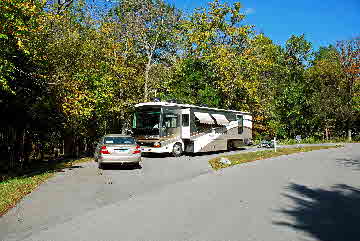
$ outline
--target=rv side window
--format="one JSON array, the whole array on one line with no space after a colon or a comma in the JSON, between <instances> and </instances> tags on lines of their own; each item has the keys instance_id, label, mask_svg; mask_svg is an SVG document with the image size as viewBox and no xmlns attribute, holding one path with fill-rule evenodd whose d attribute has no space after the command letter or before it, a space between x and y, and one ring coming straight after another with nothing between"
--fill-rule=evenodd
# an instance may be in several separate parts
<instances>
[{"instance_id":1,"label":"rv side window","mask_svg":"<svg viewBox=\"0 0 360 241\"><path fill-rule=\"evenodd\" d=\"M182 126L184 127L188 127L189 125L189 114L182 114Z\"/></svg>"},{"instance_id":2,"label":"rv side window","mask_svg":"<svg viewBox=\"0 0 360 241\"><path fill-rule=\"evenodd\" d=\"M242 134L243 132L243 116L239 115L235 116L237 117L238 125L238 134Z\"/></svg>"},{"instance_id":3,"label":"rv side window","mask_svg":"<svg viewBox=\"0 0 360 241\"><path fill-rule=\"evenodd\" d=\"M178 119L176 114L165 114L164 117L163 121L163 125L161 126L168 128L174 128L178 127Z\"/></svg>"}]
</instances>

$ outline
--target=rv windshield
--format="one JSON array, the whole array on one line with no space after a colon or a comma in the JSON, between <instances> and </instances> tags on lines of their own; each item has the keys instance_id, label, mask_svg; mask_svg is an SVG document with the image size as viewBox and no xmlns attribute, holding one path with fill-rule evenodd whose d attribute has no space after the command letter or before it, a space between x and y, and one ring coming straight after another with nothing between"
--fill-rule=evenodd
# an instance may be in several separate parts
<instances>
[{"instance_id":1,"label":"rv windshield","mask_svg":"<svg viewBox=\"0 0 360 241\"><path fill-rule=\"evenodd\" d=\"M133 124L134 134L137 135L159 135L160 112L160 111L155 110L151 110L153 111L139 111L134 114Z\"/></svg>"}]
</instances>

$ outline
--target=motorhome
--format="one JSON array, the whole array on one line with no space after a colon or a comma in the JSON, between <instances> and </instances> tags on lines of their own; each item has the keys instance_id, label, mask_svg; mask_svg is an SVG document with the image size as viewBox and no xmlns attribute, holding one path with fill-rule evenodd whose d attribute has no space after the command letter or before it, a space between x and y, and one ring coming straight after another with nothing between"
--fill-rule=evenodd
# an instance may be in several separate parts
<instances>
[{"instance_id":1,"label":"motorhome","mask_svg":"<svg viewBox=\"0 0 360 241\"><path fill-rule=\"evenodd\" d=\"M217 151L234 149L252 143L252 116L247 112L221 109L170 102L146 102L135 105L135 110L132 128L134 136L141 147L143 152L162 153L171 153L175 156L181 156L183 152L192 153Z\"/></svg>"}]
</instances>

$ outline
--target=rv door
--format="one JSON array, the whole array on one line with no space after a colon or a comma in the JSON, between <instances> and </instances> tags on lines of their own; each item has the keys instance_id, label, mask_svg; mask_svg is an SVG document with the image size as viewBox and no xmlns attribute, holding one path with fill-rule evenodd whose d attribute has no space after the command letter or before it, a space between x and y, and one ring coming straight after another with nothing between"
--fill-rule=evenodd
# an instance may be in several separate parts
<instances>
[{"instance_id":1,"label":"rv door","mask_svg":"<svg viewBox=\"0 0 360 241\"><path fill-rule=\"evenodd\" d=\"M182 109L181 112L181 138L184 139L190 139L190 109Z\"/></svg>"}]
</instances>

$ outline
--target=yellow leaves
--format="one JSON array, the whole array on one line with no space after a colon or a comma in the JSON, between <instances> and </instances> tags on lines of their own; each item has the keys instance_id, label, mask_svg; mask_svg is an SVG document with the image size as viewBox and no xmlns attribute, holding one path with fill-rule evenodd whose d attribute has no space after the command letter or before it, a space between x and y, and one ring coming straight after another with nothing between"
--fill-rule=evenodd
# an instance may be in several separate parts
<instances>
[{"instance_id":1,"label":"yellow leaves","mask_svg":"<svg viewBox=\"0 0 360 241\"><path fill-rule=\"evenodd\" d=\"M112 23L106 23L102 24L102 25L100 29L100 32L104 34L109 34L113 32L114 32L115 28L114 24Z\"/></svg>"},{"instance_id":2,"label":"yellow leaves","mask_svg":"<svg viewBox=\"0 0 360 241\"><path fill-rule=\"evenodd\" d=\"M18 47L21 49L24 47L23 42L20 40L18 40L17 43Z\"/></svg>"},{"instance_id":3,"label":"yellow leaves","mask_svg":"<svg viewBox=\"0 0 360 241\"><path fill-rule=\"evenodd\" d=\"M12 36L17 42L15 42L20 49L25 50L24 43L28 38L29 33L33 32L36 28L36 23L38 16L42 10L42 6L41 1L9 0L2 0L0 3L0 11L1 15L0 22L0 34L8 36Z\"/></svg>"}]
</instances>

